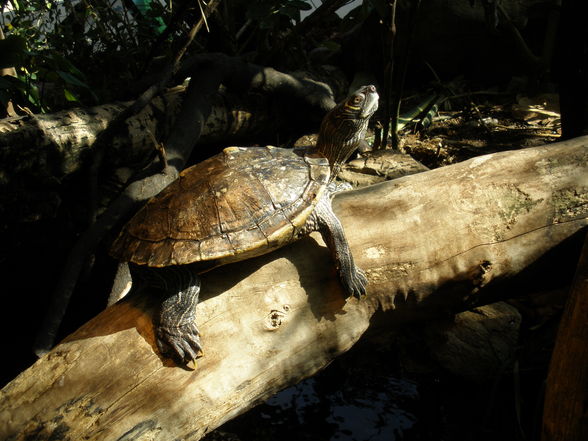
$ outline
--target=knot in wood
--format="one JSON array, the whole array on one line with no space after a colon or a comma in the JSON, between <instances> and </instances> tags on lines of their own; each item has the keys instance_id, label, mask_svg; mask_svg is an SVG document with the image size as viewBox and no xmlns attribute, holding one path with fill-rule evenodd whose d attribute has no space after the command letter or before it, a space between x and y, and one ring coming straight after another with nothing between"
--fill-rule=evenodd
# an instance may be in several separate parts
<instances>
[{"instance_id":1,"label":"knot in wood","mask_svg":"<svg viewBox=\"0 0 588 441\"><path fill-rule=\"evenodd\" d=\"M276 330L282 325L283 321L290 309L290 305L283 305L281 310L276 309L272 309L265 319L266 329L271 331Z\"/></svg>"}]
</instances>

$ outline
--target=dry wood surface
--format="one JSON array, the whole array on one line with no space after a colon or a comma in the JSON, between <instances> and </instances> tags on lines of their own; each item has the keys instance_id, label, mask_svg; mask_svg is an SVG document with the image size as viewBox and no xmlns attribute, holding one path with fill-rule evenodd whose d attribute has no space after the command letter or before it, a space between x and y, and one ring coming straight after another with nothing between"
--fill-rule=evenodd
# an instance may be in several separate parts
<instances>
[{"instance_id":1,"label":"dry wood surface","mask_svg":"<svg viewBox=\"0 0 588 441\"><path fill-rule=\"evenodd\" d=\"M324 245L316 235L268 255L217 269L203 276L203 290L197 316L205 351L195 370L182 369L158 355L151 320L155 298L144 295L122 301L95 317L0 391L0 439L151 440L195 440L278 391L324 368L333 358L349 349L370 325L370 317L380 308L386 311L390 326L425 316L460 310L495 299L509 280L547 256L552 249L588 225L588 136L557 144L478 157L462 163L337 195L333 205L343 224L358 265L368 272L368 296L361 300L345 298Z\"/></svg>"}]
</instances>

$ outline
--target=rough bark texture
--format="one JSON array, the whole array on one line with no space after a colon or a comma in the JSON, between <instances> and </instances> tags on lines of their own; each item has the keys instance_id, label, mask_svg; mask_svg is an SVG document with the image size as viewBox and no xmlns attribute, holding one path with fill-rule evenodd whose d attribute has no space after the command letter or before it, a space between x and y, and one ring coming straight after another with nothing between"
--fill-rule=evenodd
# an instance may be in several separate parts
<instances>
[{"instance_id":1,"label":"rough bark texture","mask_svg":"<svg viewBox=\"0 0 588 441\"><path fill-rule=\"evenodd\" d=\"M171 440L195 440L283 388L317 372L339 354L349 349L369 326L371 316L380 308L386 310L390 326L431 314L460 310L496 298L506 282L546 256L547 252L588 225L588 137L548 146L479 157L469 161L335 196L334 207L343 224L358 265L368 272L368 296L361 300L345 299L326 250L315 235L269 255L214 270L203 277L202 301L197 313L206 353L194 371L180 369L157 354L151 318L156 301L147 295L120 302L90 321L3 389L0 395L0 439Z\"/></svg>"},{"instance_id":2,"label":"rough bark texture","mask_svg":"<svg viewBox=\"0 0 588 441\"><path fill-rule=\"evenodd\" d=\"M547 380L543 422L542 441L580 441L588 439L588 411L587 407L588 399L588 236L587 236L567 304L560 325L555 348L552 357Z\"/></svg>"},{"instance_id":3,"label":"rough bark texture","mask_svg":"<svg viewBox=\"0 0 588 441\"><path fill-rule=\"evenodd\" d=\"M81 167L84 152L88 151L98 135L115 116L131 104L127 102L102 105L89 108L79 108L48 114L31 115L0 120L0 146L2 146L3 164L16 164L23 154L23 150L35 152L44 159L38 159L34 166L43 169L39 165L51 165L47 158L62 159L59 168L59 177L73 172ZM150 131L157 136L160 130L168 130L180 108L182 97L185 91L184 86L172 90L162 97L157 98L127 122L128 131L115 138L112 147L117 151L122 144L133 149L140 149L146 144L153 144L147 132ZM166 121L160 121L155 117L162 113L168 116ZM24 167L30 167L29 162L24 162Z\"/></svg>"},{"instance_id":4,"label":"rough bark texture","mask_svg":"<svg viewBox=\"0 0 588 441\"><path fill-rule=\"evenodd\" d=\"M425 331L427 347L433 357L439 365L459 378L463 378L473 382L478 382L482 384L489 379L497 378L504 374L506 368L512 365L517 355L520 328L522 317L518 310L504 301L500 301L459 313L449 320L434 320L425 327Z\"/></svg>"},{"instance_id":5,"label":"rough bark texture","mask_svg":"<svg viewBox=\"0 0 588 441\"><path fill-rule=\"evenodd\" d=\"M408 154L400 153L390 150L377 150L363 155L362 157L355 159L344 165L338 175L339 179L350 183L354 186L363 186L370 185L398 178L403 176L422 172L429 169Z\"/></svg>"}]
</instances>

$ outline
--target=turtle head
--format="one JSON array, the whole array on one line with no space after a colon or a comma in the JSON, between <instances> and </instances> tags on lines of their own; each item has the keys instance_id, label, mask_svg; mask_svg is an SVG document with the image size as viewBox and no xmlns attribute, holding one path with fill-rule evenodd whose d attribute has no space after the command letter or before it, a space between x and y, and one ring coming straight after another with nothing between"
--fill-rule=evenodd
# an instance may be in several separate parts
<instances>
[{"instance_id":1,"label":"turtle head","mask_svg":"<svg viewBox=\"0 0 588 441\"><path fill-rule=\"evenodd\" d=\"M341 166L357 148L360 142L364 138L370 118L378 108L378 96L375 86L369 85L360 88L343 101L334 107L323 119L317 141L317 151L329 160L334 177Z\"/></svg>"}]
</instances>

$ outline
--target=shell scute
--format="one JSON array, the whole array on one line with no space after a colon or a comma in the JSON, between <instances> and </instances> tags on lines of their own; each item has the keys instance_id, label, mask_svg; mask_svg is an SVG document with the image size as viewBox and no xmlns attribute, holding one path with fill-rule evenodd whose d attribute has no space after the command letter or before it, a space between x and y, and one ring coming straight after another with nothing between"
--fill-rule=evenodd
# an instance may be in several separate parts
<instances>
[{"instance_id":1,"label":"shell scute","mask_svg":"<svg viewBox=\"0 0 588 441\"><path fill-rule=\"evenodd\" d=\"M200 249L201 259L195 259L196 256L186 254L182 262L202 260L209 260L221 258L232 252L231 242L226 234L221 234L208 237L204 239L200 242Z\"/></svg>"},{"instance_id":2,"label":"shell scute","mask_svg":"<svg viewBox=\"0 0 588 441\"><path fill-rule=\"evenodd\" d=\"M241 260L241 255L252 249L260 249L265 247L269 247L269 243L267 237L264 232L260 227L256 226L257 227L244 229L237 231L227 233L228 237L233 249L236 260Z\"/></svg>"}]
</instances>

